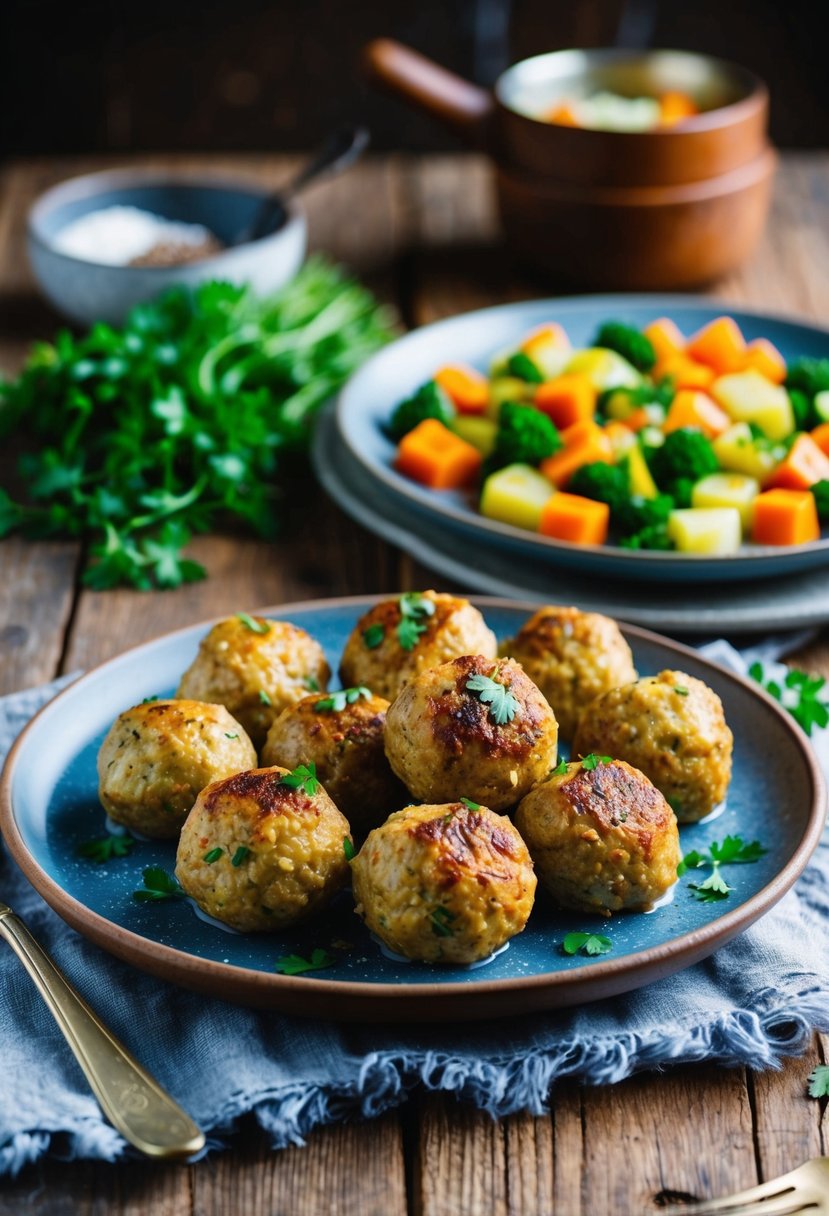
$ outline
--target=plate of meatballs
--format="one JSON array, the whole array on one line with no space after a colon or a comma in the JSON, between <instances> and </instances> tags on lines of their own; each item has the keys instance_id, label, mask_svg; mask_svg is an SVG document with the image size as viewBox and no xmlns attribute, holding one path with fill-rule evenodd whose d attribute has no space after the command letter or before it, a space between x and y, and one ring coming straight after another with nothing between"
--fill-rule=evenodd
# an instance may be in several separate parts
<instances>
[{"instance_id":1,"label":"plate of meatballs","mask_svg":"<svg viewBox=\"0 0 829 1216\"><path fill-rule=\"evenodd\" d=\"M757 687L676 643L593 612L426 591L289 605L191 627L126 652L78 680L42 710L22 734L7 762L0 813L5 840L35 887L69 923L105 949L159 977L241 1002L337 1019L422 1020L493 1017L573 1004L626 991L694 963L766 912L794 882L818 841L825 813L825 789L808 743L786 713Z\"/></svg>"}]
</instances>

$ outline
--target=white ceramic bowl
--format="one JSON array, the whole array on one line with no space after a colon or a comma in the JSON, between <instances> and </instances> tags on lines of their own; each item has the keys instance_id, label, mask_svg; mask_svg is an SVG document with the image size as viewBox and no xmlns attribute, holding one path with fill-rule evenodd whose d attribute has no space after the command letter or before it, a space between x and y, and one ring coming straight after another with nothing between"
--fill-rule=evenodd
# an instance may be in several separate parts
<instances>
[{"instance_id":1,"label":"white ceramic bowl","mask_svg":"<svg viewBox=\"0 0 829 1216\"><path fill-rule=\"evenodd\" d=\"M222 241L229 241L250 222L268 189L253 182L135 169L106 171L70 179L45 192L33 205L28 216L28 253L36 279L51 304L68 318L85 326L97 321L120 324L131 307L176 284L192 287L211 279L250 284L260 295L276 291L296 273L305 257L307 234L304 214L294 205L288 206L288 220L277 231L259 240L225 250L196 262L170 267L114 266L83 260L59 251L54 245L56 235L67 224L95 210L117 205L141 207L168 219L203 224Z\"/></svg>"}]
</instances>

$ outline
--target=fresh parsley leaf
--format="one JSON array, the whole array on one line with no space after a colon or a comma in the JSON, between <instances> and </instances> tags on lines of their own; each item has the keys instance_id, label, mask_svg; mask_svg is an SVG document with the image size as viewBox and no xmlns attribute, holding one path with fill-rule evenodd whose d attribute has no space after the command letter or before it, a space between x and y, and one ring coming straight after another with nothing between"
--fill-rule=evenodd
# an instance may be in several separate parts
<instances>
[{"instance_id":1,"label":"fresh parsley leaf","mask_svg":"<svg viewBox=\"0 0 829 1216\"><path fill-rule=\"evenodd\" d=\"M725 899L732 889L723 877L719 868L719 863L715 863L710 875L700 883L690 883L689 887L697 899L707 902L717 899Z\"/></svg>"},{"instance_id":2,"label":"fresh parsley leaf","mask_svg":"<svg viewBox=\"0 0 829 1216\"><path fill-rule=\"evenodd\" d=\"M430 918L432 925L432 932L438 936L445 937L453 936L454 932L450 924L456 919L456 915L444 906L437 906L430 914Z\"/></svg>"},{"instance_id":3,"label":"fresh parsley leaf","mask_svg":"<svg viewBox=\"0 0 829 1216\"><path fill-rule=\"evenodd\" d=\"M272 701L268 693L264 689L259 689L258 696L259 700L263 705L268 706L272 706Z\"/></svg>"},{"instance_id":4,"label":"fresh parsley leaf","mask_svg":"<svg viewBox=\"0 0 829 1216\"><path fill-rule=\"evenodd\" d=\"M356 854L356 853L353 843L350 838L346 836L343 839L343 850L345 857L348 862L352 861Z\"/></svg>"},{"instance_id":5,"label":"fresh parsley leaf","mask_svg":"<svg viewBox=\"0 0 829 1216\"><path fill-rule=\"evenodd\" d=\"M418 592L409 592L401 595L398 600L398 605L401 618L396 630L397 637L401 648L407 651L411 651L427 628L422 618L433 616L435 609L434 602Z\"/></svg>"},{"instance_id":6,"label":"fresh parsley leaf","mask_svg":"<svg viewBox=\"0 0 829 1216\"><path fill-rule=\"evenodd\" d=\"M679 878L690 869L697 869L708 866L712 867L712 873L702 882L689 884L692 895L701 902L714 902L726 898L733 889L720 874L720 866L734 864L749 864L757 861L769 851L757 840L746 843L739 835L727 835L721 843L712 842L707 850L703 851L692 850L683 857L677 868Z\"/></svg>"},{"instance_id":7,"label":"fresh parsley leaf","mask_svg":"<svg viewBox=\"0 0 829 1216\"><path fill-rule=\"evenodd\" d=\"M152 695L154 696L149 696L142 699L142 704L146 704L155 702L160 699L160 695Z\"/></svg>"},{"instance_id":8,"label":"fresh parsley leaf","mask_svg":"<svg viewBox=\"0 0 829 1216\"><path fill-rule=\"evenodd\" d=\"M458 801L471 811L477 811L481 809L480 804L462 796Z\"/></svg>"},{"instance_id":9,"label":"fresh parsley leaf","mask_svg":"<svg viewBox=\"0 0 829 1216\"><path fill-rule=\"evenodd\" d=\"M364 686L358 686L336 691L315 702L312 709L317 713L328 712L341 712L349 705L354 703L361 698L371 699L371 690Z\"/></svg>"},{"instance_id":10,"label":"fresh parsley leaf","mask_svg":"<svg viewBox=\"0 0 829 1216\"><path fill-rule=\"evenodd\" d=\"M587 771L592 771L596 769L599 764L608 764L612 762L612 757L608 756L599 756L594 753L590 753L582 758L582 768Z\"/></svg>"},{"instance_id":11,"label":"fresh parsley leaf","mask_svg":"<svg viewBox=\"0 0 829 1216\"><path fill-rule=\"evenodd\" d=\"M755 862L769 851L757 840L745 843L740 836L727 835L721 844L714 842L709 846L709 852L712 860L721 864L745 864Z\"/></svg>"},{"instance_id":12,"label":"fresh parsley leaf","mask_svg":"<svg viewBox=\"0 0 829 1216\"><path fill-rule=\"evenodd\" d=\"M309 797L313 797L321 787L316 775L316 764L312 762L308 765L301 765L283 776L278 783L294 789L300 789Z\"/></svg>"},{"instance_id":13,"label":"fresh parsley leaf","mask_svg":"<svg viewBox=\"0 0 829 1216\"><path fill-rule=\"evenodd\" d=\"M677 874L680 878L688 869L701 867L707 863L707 854L693 850L685 854L677 867Z\"/></svg>"},{"instance_id":14,"label":"fresh parsley leaf","mask_svg":"<svg viewBox=\"0 0 829 1216\"><path fill-rule=\"evenodd\" d=\"M375 649L382 643L385 633L383 624L375 623L362 632L363 644L369 649Z\"/></svg>"},{"instance_id":15,"label":"fresh parsley leaf","mask_svg":"<svg viewBox=\"0 0 829 1216\"><path fill-rule=\"evenodd\" d=\"M290 976L300 975L310 971L318 970L333 966L335 958L322 948L316 948L311 953L310 960L295 954L280 957L275 964L275 970L279 973Z\"/></svg>"},{"instance_id":16,"label":"fresh parsley leaf","mask_svg":"<svg viewBox=\"0 0 829 1216\"><path fill-rule=\"evenodd\" d=\"M133 892L133 899L139 902L161 902L179 898L184 898L186 894L176 879L161 867L151 866L143 870L144 887Z\"/></svg>"},{"instance_id":17,"label":"fresh parsley leaf","mask_svg":"<svg viewBox=\"0 0 829 1216\"><path fill-rule=\"evenodd\" d=\"M550 776L558 776L565 775L568 770L568 763L565 759L561 759L556 766L551 772Z\"/></svg>"},{"instance_id":18,"label":"fresh parsley leaf","mask_svg":"<svg viewBox=\"0 0 829 1216\"><path fill-rule=\"evenodd\" d=\"M809 1095L814 1098L829 1097L829 1065L824 1064L816 1066L809 1076Z\"/></svg>"},{"instance_id":19,"label":"fresh parsley leaf","mask_svg":"<svg viewBox=\"0 0 829 1216\"><path fill-rule=\"evenodd\" d=\"M595 956L607 953L612 949L612 940L606 936L584 932L571 932L564 937L562 947L565 953L572 956L578 953L582 953L591 956Z\"/></svg>"},{"instance_id":20,"label":"fresh parsley leaf","mask_svg":"<svg viewBox=\"0 0 829 1216\"><path fill-rule=\"evenodd\" d=\"M789 669L782 687L776 680L767 678L763 664L755 661L749 668L749 675L791 714L808 736L812 735L814 728L825 729L829 726L829 690L826 686L826 678L822 676L811 676L797 669Z\"/></svg>"},{"instance_id":21,"label":"fresh parsley leaf","mask_svg":"<svg viewBox=\"0 0 829 1216\"><path fill-rule=\"evenodd\" d=\"M112 859L127 856L132 852L135 844L134 838L128 834L119 835L109 834L104 837L90 840L80 845L77 850L78 855L97 864L103 864Z\"/></svg>"},{"instance_id":22,"label":"fresh parsley leaf","mask_svg":"<svg viewBox=\"0 0 829 1216\"><path fill-rule=\"evenodd\" d=\"M248 846L240 845L235 851L231 860L232 866L238 868L247 858L251 854L251 850Z\"/></svg>"},{"instance_id":23,"label":"fresh parsley leaf","mask_svg":"<svg viewBox=\"0 0 829 1216\"><path fill-rule=\"evenodd\" d=\"M689 691L687 687L682 686L674 686L674 690L678 695L685 696L689 696Z\"/></svg>"},{"instance_id":24,"label":"fresh parsley leaf","mask_svg":"<svg viewBox=\"0 0 829 1216\"><path fill-rule=\"evenodd\" d=\"M203 855L203 861L210 864L216 862L223 854L224 850L220 847L216 846Z\"/></svg>"},{"instance_id":25,"label":"fresh parsley leaf","mask_svg":"<svg viewBox=\"0 0 829 1216\"><path fill-rule=\"evenodd\" d=\"M226 739L235 740L239 738L238 733L232 733L224 732Z\"/></svg>"},{"instance_id":26,"label":"fresh parsley leaf","mask_svg":"<svg viewBox=\"0 0 829 1216\"><path fill-rule=\"evenodd\" d=\"M271 626L269 622L254 618L245 612L236 612L237 619L250 631L258 635L263 636L270 632Z\"/></svg>"},{"instance_id":27,"label":"fresh parsley leaf","mask_svg":"<svg viewBox=\"0 0 829 1216\"><path fill-rule=\"evenodd\" d=\"M416 645L421 635L426 632L426 625L422 624L411 618L403 618L398 625L396 629L396 633L398 641L402 649L408 652L412 651Z\"/></svg>"},{"instance_id":28,"label":"fresh parsley leaf","mask_svg":"<svg viewBox=\"0 0 829 1216\"><path fill-rule=\"evenodd\" d=\"M305 682L305 687L311 692L320 692L320 685L318 679L311 675Z\"/></svg>"},{"instance_id":29,"label":"fresh parsley leaf","mask_svg":"<svg viewBox=\"0 0 829 1216\"><path fill-rule=\"evenodd\" d=\"M480 701L490 706L490 715L497 725L504 725L512 721L519 709L519 703L517 699L507 686L493 678L481 674L477 674L470 677L465 686L466 690L476 695Z\"/></svg>"}]
</instances>

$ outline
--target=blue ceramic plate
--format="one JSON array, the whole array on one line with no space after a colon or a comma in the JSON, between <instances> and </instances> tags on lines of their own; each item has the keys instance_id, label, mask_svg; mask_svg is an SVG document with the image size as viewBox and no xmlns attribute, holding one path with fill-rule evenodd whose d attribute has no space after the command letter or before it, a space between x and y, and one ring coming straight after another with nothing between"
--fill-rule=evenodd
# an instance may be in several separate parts
<instances>
[{"instance_id":1,"label":"blue ceramic plate","mask_svg":"<svg viewBox=\"0 0 829 1216\"><path fill-rule=\"evenodd\" d=\"M445 362L466 362L485 372L494 353L518 342L533 327L554 320L563 325L574 346L588 345L601 322L613 317L641 328L660 316L670 316L687 335L724 312L734 317L747 338L767 337L788 360L802 355L829 357L829 333L804 324L739 310L726 303L701 303L686 296L642 295L612 295L522 302L467 313L415 330L374 355L350 380L338 398L338 423L343 439L370 475L432 520L436 527L448 527L537 561L599 574L636 579L706 581L769 577L829 564L829 537L806 545L786 547L745 545L737 555L715 557L648 551L629 551L616 546L579 546L547 538L479 515L474 494L460 491L433 491L399 474L393 467L395 448L384 429L395 405L425 381Z\"/></svg>"},{"instance_id":2,"label":"blue ceramic plate","mask_svg":"<svg viewBox=\"0 0 829 1216\"><path fill-rule=\"evenodd\" d=\"M725 809L715 821L681 829L683 849L701 848L731 832L762 841L770 850L758 863L733 868L734 892L722 903L707 905L692 899L685 878L678 883L673 901L649 914L617 915L610 919L564 914L539 897L526 930L491 962L471 968L402 963L385 957L354 914L350 895L344 892L326 915L277 935L239 935L202 922L187 901L143 905L131 899L145 867L154 863L173 871L175 849L171 842L139 842L130 856L99 866L77 857L78 844L102 834L105 819L97 799L96 752L111 722L121 710L149 696L170 694L208 627L203 623L131 650L83 677L42 710L19 739L6 765L1 809L3 832L11 851L39 892L69 923L110 952L164 978L242 1002L325 1016L386 1020L475 1018L557 1006L625 991L697 961L767 911L796 879L817 843L824 818L824 786L806 740L784 712L753 685L700 658L694 651L641 630L626 628L638 669L645 675L670 665L706 680L721 697L735 736L735 772ZM370 601L355 599L282 606L266 613L306 627L323 645L334 670L349 631ZM500 639L512 635L534 606L502 600L475 600ZM586 929L606 933L613 941L612 953L600 959L564 956L560 945L566 932ZM326 948L336 960L330 969L294 978L276 974L273 965L280 956L296 953L307 957L316 946Z\"/></svg>"}]
</instances>

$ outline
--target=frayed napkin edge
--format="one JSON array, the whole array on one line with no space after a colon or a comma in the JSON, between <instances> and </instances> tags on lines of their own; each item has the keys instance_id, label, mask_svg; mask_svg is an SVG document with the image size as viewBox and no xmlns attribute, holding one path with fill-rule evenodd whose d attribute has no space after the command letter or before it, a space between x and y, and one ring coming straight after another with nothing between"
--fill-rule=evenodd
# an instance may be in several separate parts
<instances>
[{"instance_id":1,"label":"frayed napkin edge","mask_svg":"<svg viewBox=\"0 0 829 1216\"><path fill-rule=\"evenodd\" d=\"M558 1079L573 1078L592 1085L613 1084L639 1071L704 1061L731 1067L744 1066L754 1070L780 1068L784 1058L803 1054L809 1047L813 1031L829 1032L829 978L799 976L802 985L792 992L768 987L753 994L746 1007L718 1015L709 1024L688 1026L677 1035L677 1026L605 1036L586 1043L573 1038L552 1049L531 1050L525 1057L471 1061L443 1052L376 1052L365 1057L354 1082L335 1085L298 1084L260 1095L252 1104L241 1095L230 1098L214 1125L205 1129L208 1144L199 1157L228 1148L242 1118L252 1113L275 1149L305 1145L305 1138L317 1128L350 1118L372 1119L402 1104L417 1087L470 1102L496 1119L524 1111L536 1116L549 1112L552 1087ZM48 1157L65 1162L90 1157L110 1163L137 1155L105 1120L85 1119L58 1131L19 1131L0 1146L0 1176L15 1176L25 1167Z\"/></svg>"}]
</instances>

